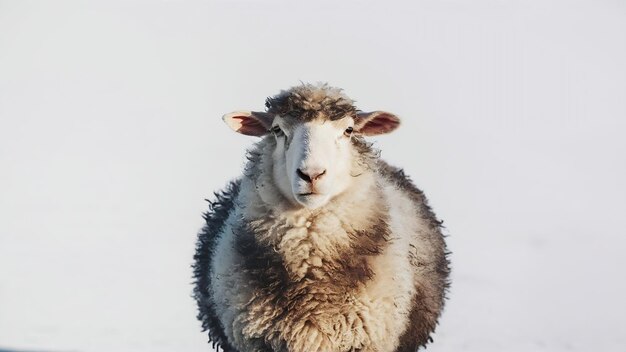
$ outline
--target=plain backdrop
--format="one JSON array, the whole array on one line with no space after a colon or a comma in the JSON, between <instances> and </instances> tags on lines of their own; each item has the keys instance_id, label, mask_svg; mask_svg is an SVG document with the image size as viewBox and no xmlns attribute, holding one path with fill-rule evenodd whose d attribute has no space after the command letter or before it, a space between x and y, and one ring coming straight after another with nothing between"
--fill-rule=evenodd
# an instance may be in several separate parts
<instances>
[{"instance_id":1,"label":"plain backdrop","mask_svg":"<svg viewBox=\"0 0 626 352\"><path fill-rule=\"evenodd\" d=\"M256 139L232 133L221 121L221 114L240 109L262 110L265 97L301 82L325 82L344 88L362 110L384 109L395 113L404 120L401 130L375 140L385 159L404 168L426 195L446 227L453 269L449 300L429 352L625 351L626 341L625 267L626 149L626 2L619 0L569 0L285 1L274 0L182 1L97 1L0 1L0 348L51 351L110 352L211 351L195 317L190 265L207 198L241 172L245 151Z\"/></svg>"}]
</instances>

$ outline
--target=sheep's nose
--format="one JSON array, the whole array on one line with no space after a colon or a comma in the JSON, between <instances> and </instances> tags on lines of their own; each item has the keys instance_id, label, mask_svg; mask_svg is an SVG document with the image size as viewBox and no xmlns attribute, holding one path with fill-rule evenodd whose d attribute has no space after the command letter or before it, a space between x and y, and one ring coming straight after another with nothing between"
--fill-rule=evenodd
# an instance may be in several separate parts
<instances>
[{"instance_id":1,"label":"sheep's nose","mask_svg":"<svg viewBox=\"0 0 626 352\"><path fill-rule=\"evenodd\" d=\"M297 169L297 173L299 177L309 183L311 183L318 180L324 175L325 175L326 171L325 169L317 169L305 170Z\"/></svg>"}]
</instances>

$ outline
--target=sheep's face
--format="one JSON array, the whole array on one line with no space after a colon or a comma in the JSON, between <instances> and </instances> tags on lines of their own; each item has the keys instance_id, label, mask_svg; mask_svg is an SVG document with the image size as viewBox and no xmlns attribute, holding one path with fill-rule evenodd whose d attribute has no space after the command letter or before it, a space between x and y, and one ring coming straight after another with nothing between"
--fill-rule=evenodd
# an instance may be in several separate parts
<instances>
[{"instance_id":1,"label":"sheep's face","mask_svg":"<svg viewBox=\"0 0 626 352\"><path fill-rule=\"evenodd\" d=\"M335 196L343 192L349 187L352 178L351 174L354 154L351 142L354 126L354 119L348 117L334 121L322 119L303 122L298 122L288 117L274 119L271 129L272 138L276 139L276 147L273 153L273 177L282 193L299 204L308 208L317 208L324 205Z\"/></svg>"},{"instance_id":2,"label":"sheep's face","mask_svg":"<svg viewBox=\"0 0 626 352\"><path fill-rule=\"evenodd\" d=\"M357 113L353 116L332 119L326 118L321 112L319 118L305 119L289 115L276 115L254 112L235 112L224 116L224 121L237 132L248 135L264 136L275 140L275 147L272 153L272 177L280 192L294 204L312 209L323 206L336 196L348 190L353 183L354 178L359 176L364 171L359 164L360 151L355 146L353 139L363 135L374 135L392 132L399 124L399 119L392 114L378 111L370 113Z\"/></svg>"}]
</instances>

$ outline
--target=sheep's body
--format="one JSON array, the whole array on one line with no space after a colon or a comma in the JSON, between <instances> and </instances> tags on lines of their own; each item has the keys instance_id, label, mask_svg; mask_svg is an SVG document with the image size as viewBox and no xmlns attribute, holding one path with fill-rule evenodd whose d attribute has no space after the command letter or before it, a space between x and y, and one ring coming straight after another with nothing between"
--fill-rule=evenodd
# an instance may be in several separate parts
<instances>
[{"instance_id":1,"label":"sheep's body","mask_svg":"<svg viewBox=\"0 0 626 352\"><path fill-rule=\"evenodd\" d=\"M196 295L200 310L199 316L212 341L226 351L274 351L278 352L329 351L413 351L427 343L442 309L448 274L445 245L438 222L422 194L403 173L370 155L368 171L356 177L351 191L344 192L319 209L295 208L286 206L272 179L272 141L264 138L250 153L246 174L219 195L206 216L207 224L200 233L195 259Z\"/></svg>"}]
</instances>

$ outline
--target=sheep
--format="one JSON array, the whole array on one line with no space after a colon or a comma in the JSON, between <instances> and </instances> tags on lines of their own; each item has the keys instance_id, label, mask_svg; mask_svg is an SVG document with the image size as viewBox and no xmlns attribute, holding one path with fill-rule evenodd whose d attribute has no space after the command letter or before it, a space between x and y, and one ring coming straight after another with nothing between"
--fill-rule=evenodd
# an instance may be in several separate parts
<instances>
[{"instance_id":1,"label":"sheep","mask_svg":"<svg viewBox=\"0 0 626 352\"><path fill-rule=\"evenodd\" d=\"M392 351L415 351L429 342L442 310L448 286L449 266L441 223L435 216L424 195L401 170L386 163L364 137L388 133L396 129L401 121L394 115L385 111L364 112L356 109L353 102L341 89L322 84L303 84L266 99L266 112L237 111L223 116L225 123L238 133L263 138L248 151L244 174L216 195L205 215L206 223L199 234L194 258L195 296L199 309L198 317L213 344L226 352Z\"/></svg>"}]
</instances>

